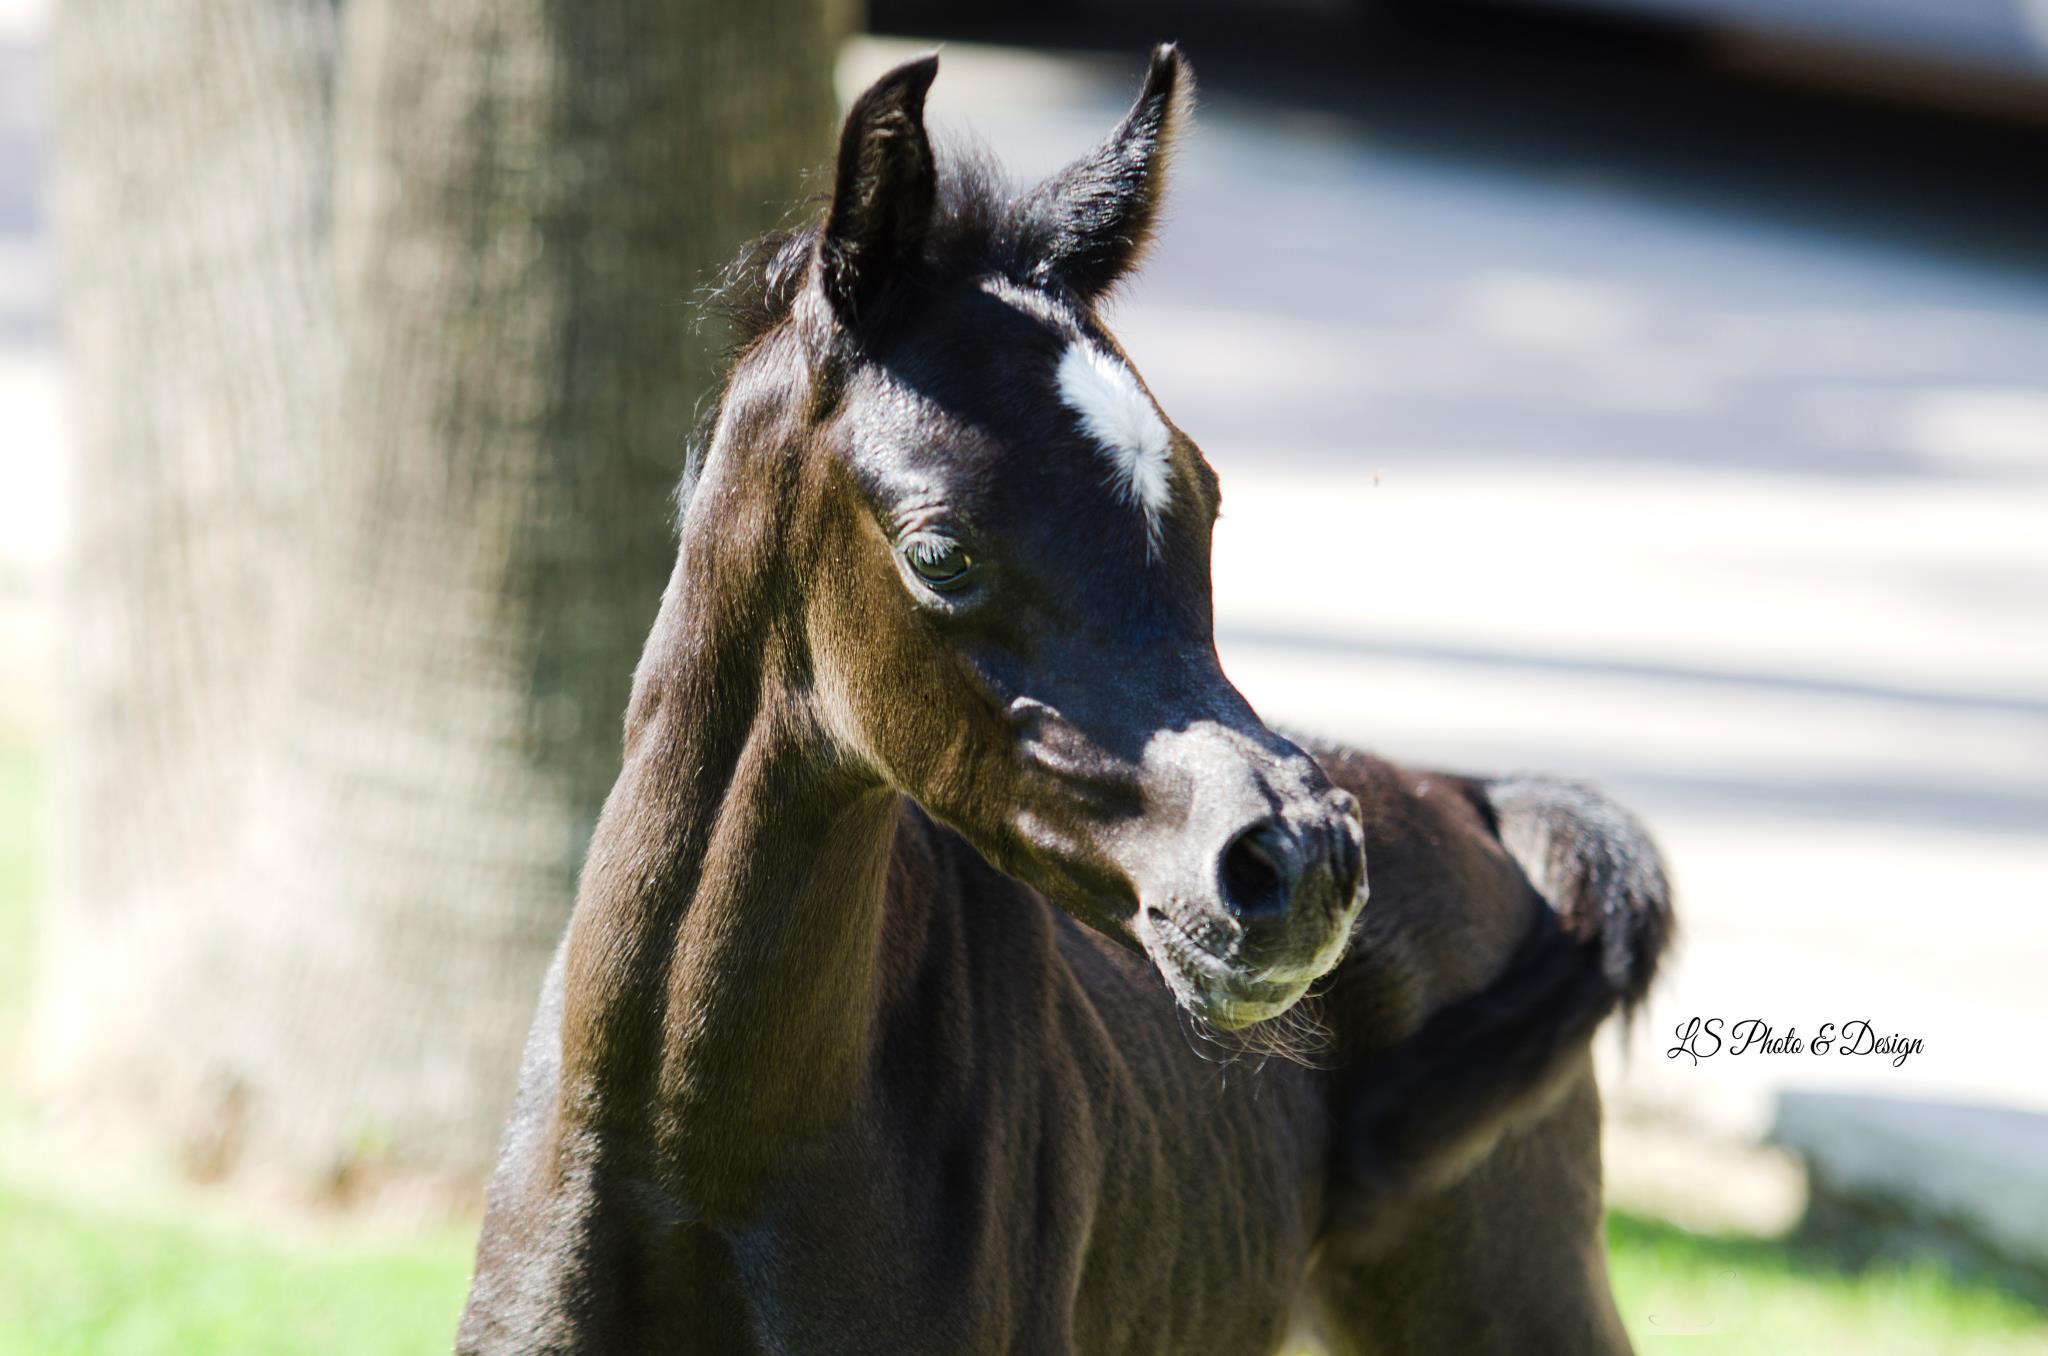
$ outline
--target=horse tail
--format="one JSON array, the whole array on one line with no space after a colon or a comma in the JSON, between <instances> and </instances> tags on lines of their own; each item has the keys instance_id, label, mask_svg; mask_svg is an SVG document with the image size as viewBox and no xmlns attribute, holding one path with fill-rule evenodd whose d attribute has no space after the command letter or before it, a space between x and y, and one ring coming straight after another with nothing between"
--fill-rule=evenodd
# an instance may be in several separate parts
<instances>
[{"instance_id":1,"label":"horse tail","mask_svg":"<svg viewBox=\"0 0 2048 1356\"><path fill-rule=\"evenodd\" d=\"M1675 923L1666 871L1657 848L1642 823L1622 807L1585 784L1544 777L1522 776L1489 781L1483 787L1495 813L1498 837L1570 934L1596 941L1602 973L1626 1019L1641 1005L1673 933Z\"/></svg>"},{"instance_id":2,"label":"horse tail","mask_svg":"<svg viewBox=\"0 0 2048 1356\"><path fill-rule=\"evenodd\" d=\"M1487 985L1431 1014L1414 1034L1352 1069L1333 1185L1345 1214L1354 1219L1389 1218L1386 1207L1452 1183L1486 1155L1506 1130L1541 1115L1580 1075L1585 1044L1610 1014L1632 1012L1645 997L1674 927L1669 888L1659 852L1635 818L1589 787L1553 779L1518 777L1479 783L1503 846L1523 870L1533 893L1527 929L1501 971Z\"/></svg>"}]
</instances>

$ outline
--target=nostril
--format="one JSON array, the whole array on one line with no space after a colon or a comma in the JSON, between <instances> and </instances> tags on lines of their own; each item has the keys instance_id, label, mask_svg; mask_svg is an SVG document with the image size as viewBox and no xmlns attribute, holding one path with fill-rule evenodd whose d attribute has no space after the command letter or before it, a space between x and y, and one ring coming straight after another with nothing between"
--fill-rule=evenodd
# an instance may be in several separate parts
<instances>
[{"instance_id":1,"label":"nostril","mask_svg":"<svg viewBox=\"0 0 2048 1356\"><path fill-rule=\"evenodd\" d=\"M1364 851L1359 836L1351 831L1340 835L1338 852L1339 872L1339 889L1333 905L1340 910L1349 907L1358 897L1365 886Z\"/></svg>"},{"instance_id":2,"label":"nostril","mask_svg":"<svg viewBox=\"0 0 2048 1356\"><path fill-rule=\"evenodd\" d=\"M1241 832L1226 848L1220 864L1220 886L1224 903L1233 915L1246 920L1270 919L1285 914L1292 898L1294 873L1289 866L1292 856L1287 838L1276 822L1264 821Z\"/></svg>"}]
</instances>

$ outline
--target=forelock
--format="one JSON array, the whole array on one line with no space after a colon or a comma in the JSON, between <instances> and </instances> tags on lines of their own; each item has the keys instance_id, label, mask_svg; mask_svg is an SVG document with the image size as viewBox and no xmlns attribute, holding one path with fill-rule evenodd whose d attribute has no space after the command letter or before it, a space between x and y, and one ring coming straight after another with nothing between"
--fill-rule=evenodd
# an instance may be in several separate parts
<instances>
[{"instance_id":1,"label":"forelock","mask_svg":"<svg viewBox=\"0 0 2048 1356\"><path fill-rule=\"evenodd\" d=\"M995 276L1038 292L1044 283L1038 266L1053 228L1040 203L1017 191L991 153L974 140L955 138L942 143L937 158L938 181L931 224L922 246L922 270L932 279ZM704 309L722 321L729 335L728 363L766 333L789 318L803 289L822 228L821 220L797 228L771 232L749 243L723 270L703 297ZM827 200L819 195L811 203L821 209Z\"/></svg>"}]
</instances>

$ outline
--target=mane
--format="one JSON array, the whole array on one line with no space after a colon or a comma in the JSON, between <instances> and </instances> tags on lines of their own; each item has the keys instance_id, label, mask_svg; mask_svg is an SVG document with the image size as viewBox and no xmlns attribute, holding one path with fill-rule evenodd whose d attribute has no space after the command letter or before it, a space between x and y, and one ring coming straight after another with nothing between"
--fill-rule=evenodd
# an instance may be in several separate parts
<instances>
[{"instance_id":1,"label":"mane","mask_svg":"<svg viewBox=\"0 0 2048 1356\"><path fill-rule=\"evenodd\" d=\"M947 144L937 157L937 180L933 216L923 247L922 266L928 274L950 276L996 273L1024 285L1037 285L1030 275L1042 249L1046 224L1029 194L1019 195L992 153L975 141ZM721 387L734 361L758 340L788 318L803 287L822 227L825 194L806 199L816 218L801 226L771 231L746 244L704 294L703 309L727 328L728 341Z\"/></svg>"},{"instance_id":2,"label":"mane","mask_svg":"<svg viewBox=\"0 0 2048 1356\"><path fill-rule=\"evenodd\" d=\"M1024 286L1040 286L1031 271L1042 252L1048 224L1029 194L1020 195L992 153L977 142L959 139L939 149L933 217L923 245L922 270L928 278L1000 275ZM738 361L763 338L787 321L808 281L828 198L820 193L803 201L812 219L803 225L772 230L747 243L699 296L700 322L716 322L727 335L718 375L687 445L684 473L676 493L676 523L686 511L724 394Z\"/></svg>"}]
</instances>

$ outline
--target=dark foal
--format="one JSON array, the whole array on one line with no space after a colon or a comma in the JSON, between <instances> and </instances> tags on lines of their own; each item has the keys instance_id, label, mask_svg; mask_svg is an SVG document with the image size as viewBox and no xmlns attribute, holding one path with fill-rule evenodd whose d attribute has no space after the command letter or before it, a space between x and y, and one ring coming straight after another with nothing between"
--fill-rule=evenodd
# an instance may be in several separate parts
<instances>
[{"instance_id":1,"label":"dark foal","mask_svg":"<svg viewBox=\"0 0 2048 1356\"><path fill-rule=\"evenodd\" d=\"M1570 786L1415 774L1339 748L1305 749L1267 730L1219 670L1207 565L1218 483L1194 445L1164 418L1093 310L1148 240L1188 79L1176 52L1161 48L1136 108L1095 153L1021 196L972 166L936 163L921 117L936 59L905 64L864 93L847 119L827 221L759 249L740 274L751 314L686 499L678 561L634 683L623 770L595 833L572 922L544 989L457 1343L461 1353L1051 1353L1256 1355L1309 1328L1339 1352L1625 1351L1605 1277L1590 1032L1646 986L1670 918L1653 848L1619 810ZM1324 1029L1314 1060L1232 1058L1304 1010Z\"/></svg>"}]
</instances>

